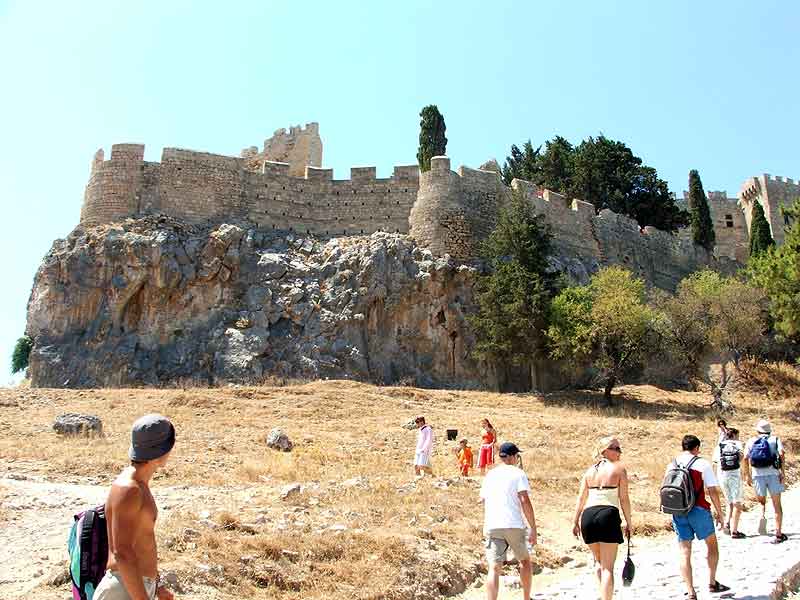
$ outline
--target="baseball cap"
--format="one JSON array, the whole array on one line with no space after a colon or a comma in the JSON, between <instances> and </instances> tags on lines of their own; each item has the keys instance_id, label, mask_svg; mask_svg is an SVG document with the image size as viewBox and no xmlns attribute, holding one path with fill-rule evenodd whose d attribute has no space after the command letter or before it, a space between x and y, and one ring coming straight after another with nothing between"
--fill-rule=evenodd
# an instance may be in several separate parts
<instances>
[{"instance_id":1,"label":"baseball cap","mask_svg":"<svg viewBox=\"0 0 800 600\"><path fill-rule=\"evenodd\" d=\"M771 425L766 419L760 419L756 425L756 432L764 434L771 434Z\"/></svg>"},{"instance_id":2,"label":"baseball cap","mask_svg":"<svg viewBox=\"0 0 800 600\"><path fill-rule=\"evenodd\" d=\"M514 443L506 442L501 444L499 448L499 456L502 457L510 456L514 456L522 452L520 450Z\"/></svg>"},{"instance_id":3,"label":"baseball cap","mask_svg":"<svg viewBox=\"0 0 800 600\"><path fill-rule=\"evenodd\" d=\"M175 429L171 422L162 415L153 413L142 416L134 422L131 432L131 445L129 451L130 459L136 461L145 461L154 460L168 453L175 444Z\"/></svg>"}]
</instances>

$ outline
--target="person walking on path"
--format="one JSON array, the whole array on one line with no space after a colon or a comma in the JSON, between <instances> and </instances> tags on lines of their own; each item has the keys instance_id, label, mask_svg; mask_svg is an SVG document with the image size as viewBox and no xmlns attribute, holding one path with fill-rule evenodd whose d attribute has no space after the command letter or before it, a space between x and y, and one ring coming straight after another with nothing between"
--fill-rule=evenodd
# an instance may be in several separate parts
<instances>
[{"instance_id":1,"label":"person walking on path","mask_svg":"<svg viewBox=\"0 0 800 600\"><path fill-rule=\"evenodd\" d=\"M485 475L487 467L491 467L494 463L494 448L497 439L496 432L494 428L488 419L484 418L481 422L482 429L481 432L481 445L479 451L478 465L481 475Z\"/></svg>"},{"instance_id":2,"label":"person walking on path","mask_svg":"<svg viewBox=\"0 0 800 600\"><path fill-rule=\"evenodd\" d=\"M692 542L695 538L706 543L708 553L707 558L709 573L709 593L721 593L731 589L716 580L716 573L719 560L719 550L714 521L722 525L722 509L720 501L718 484L711 464L700 456L700 441L695 435L685 435L682 441L682 453L677 456L667 470L668 472L677 465L688 470L695 494L695 504L686 515L672 514L673 528L678 538L680 555L680 572L686 586L688 600L696 600L691 561ZM716 513L712 519L711 507L706 492L713 503Z\"/></svg>"},{"instance_id":3,"label":"person walking on path","mask_svg":"<svg viewBox=\"0 0 800 600\"><path fill-rule=\"evenodd\" d=\"M473 455L472 450L468 443L468 439L462 439L459 443L459 449L457 454L460 470L460 474L463 476L469 476L469 471L473 463Z\"/></svg>"},{"instance_id":4,"label":"person walking on path","mask_svg":"<svg viewBox=\"0 0 800 600\"><path fill-rule=\"evenodd\" d=\"M743 446L739 439L739 431L734 428L728 428L726 435L726 439L719 444L715 450L713 462L717 465L717 477L727 502L726 520L722 531L727 533L734 539L742 539L746 537L738 528L742 510L743 494L743 481L741 471L741 464L743 460Z\"/></svg>"},{"instance_id":5,"label":"person walking on path","mask_svg":"<svg viewBox=\"0 0 800 600\"><path fill-rule=\"evenodd\" d=\"M728 429L727 423L725 419L720 418L717 420L718 438L718 442L721 443L727 439Z\"/></svg>"},{"instance_id":6,"label":"person walking on path","mask_svg":"<svg viewBox=\"0 0 800 600\"><path fill-rule=\"evenodd\" d=\"M598 461L585 472L581 480L575 512L573 532L576 537L582 535L594 558L596 566L601 600L612 600L614 592L614 580L613 571L619 545L624 541L621 527L620 508L625 518L625 536L630 539L631 529L631 513L627 471L620 461L622 451L619 441L613 437L607 437L600 440L594 456Z\"/></svg>"},{"instance_id":7,"label":"person walking on path","mask_svg":"<svg viewBox=\"0 0 800 600\"><path fill-rule=\"evenodd\" d=\"M496 600L498 595L500 572L509 548L519 563L520 582L523 590L523 600L530 600L532 584L532 566L528 545L535 546L537 542L537 533L534 510L530 498L530 485L526 474L515 465L520 451L514 443L506 442L501 445L498 452L501 464L491 470L483 481L480 493L481 500L484 504L484 528L486 555L488 566L486 593L487 600ZM526 520L530 531L526 536Z\"/></svg>"},{"instance_id":8,"label":"person walking on path","mask_svg":"<svg viewBox=\"0 0 800 600\"><path fill-rule=\"evenodd\" d=\"M782 530L783 514L781 495L785 490L785 458L783 445L780 439L772 434L771 424L767 421L762 419L756 425L756 436L749 439L746 445L744 454L745 468L745 475L748 485L753 487L761 507L761 516L758 528L758 533L766 536L766 495L770 496L775 513L775 537L772 543L782 543L788 539Z\"/></svg>"},{"instance_id":9,"label":"person walking on path","mask_svg":"<svg viewBox=\"0 0 800 600\"><path fill-rule=\"evenodd\" d=\"M431 462L431 458L433 443L433 430L426 422L424 416L420 416L415 419L415 423L418 429L417 443L416 445L414 463L415 475L422 476L425 472L432 476Z\"/></svg>"},{"instance_id":10,"label":"person walking on path","mask_svg":"<svg viewBox=\"0 0 800 600\"><path fill-rule=\"evenodd\" d=\"M151 480L156 471L165 465L175 442L175 429L167 418L157 414L148 414L137 420L132 427L129 455L131 463L113 482L105 507L109 554L106 573L94 593L93 600L153 600L156 596L160 600L172 600L173 596L167 589L159 586L158 577L156 540L154 531L158 511L149 486Z\"/></svg>"}]
</instances>

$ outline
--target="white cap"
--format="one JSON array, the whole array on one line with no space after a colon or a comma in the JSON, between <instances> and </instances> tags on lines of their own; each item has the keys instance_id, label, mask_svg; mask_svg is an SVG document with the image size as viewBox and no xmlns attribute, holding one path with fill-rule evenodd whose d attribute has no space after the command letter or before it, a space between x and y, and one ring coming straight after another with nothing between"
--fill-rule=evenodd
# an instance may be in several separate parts
<instances>
[{"instance_id":1,"label":"white cap","mask_svg":"<svg viewBox=\"0 0 800 600\"><path fill-rule=\"evenodd\" d=\"M766 419L760 419L756 425L756 431L761 434L771 434L771 425Z\"/></svg>"}]
</instances>

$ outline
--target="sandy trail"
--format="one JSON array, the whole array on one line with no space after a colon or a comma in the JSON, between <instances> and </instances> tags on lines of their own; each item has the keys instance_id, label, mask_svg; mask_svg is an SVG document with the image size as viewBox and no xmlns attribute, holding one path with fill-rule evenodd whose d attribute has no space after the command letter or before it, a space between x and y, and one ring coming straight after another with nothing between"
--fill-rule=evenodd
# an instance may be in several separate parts
<instances>
[{"instance_id":1,"label":"sandy trail","mask_svg":"<svg viewBox=\"0 0 800 600\"><path fill-rule=\"evenodd\" d=\"M779 545L770 544L771 537L756 535L760 510L755 508L741 517L740 530L747 535L747 539L735 540L719 532L720 558L717 580L731 587L731 592L713 596L707 591L708 573L705 557L705 544L695 542L693 550L694 575L698 598L730 598L740 600L770 600L781 597L775 594L784 574L793 570L800 563L800 488L795 487L783 495L784 531L790 539ZM623 588L619 580L624 555L621 550L616 568L617 582L615 597L621 599L670 600L683 597L685 589L678 569L676 541L672 535L645 542L641 549L633 548L632 555L636 568L636 577L631 588ZM547 579L534 577L534 598L563 599L597 599L595 576L587 553L587 567L575 570L574 576L563 577L558 583L548 583ZM511 575L513 570L507 569L500 594L500 599L521 598L517 577ZM459 596L457 600L484 600L485 591L480 583ZM771 505L767 511L769 534L775 531Z\"/></svg>"},{"instance_id":2,"label":"sandy trail","mask_svg":"<svg viewBox=\"0 0 800 600\"><path fill-rule=\"evenodd\" d=\"M68 599L65 586L41 586L57 575L64 573L67 559L66 543L74 514L86 508L103 503L110 486L52 482L39 477L12 475L0 481L0 598L28 598L35 587L37 600ZM218 504L221 497L232 500L239 496L248 495L247 490L226 490L185 486L169 487L153 486L159 509L159 522L163 521L172 511L187 511Z\"/></svg>"}]
</instances>

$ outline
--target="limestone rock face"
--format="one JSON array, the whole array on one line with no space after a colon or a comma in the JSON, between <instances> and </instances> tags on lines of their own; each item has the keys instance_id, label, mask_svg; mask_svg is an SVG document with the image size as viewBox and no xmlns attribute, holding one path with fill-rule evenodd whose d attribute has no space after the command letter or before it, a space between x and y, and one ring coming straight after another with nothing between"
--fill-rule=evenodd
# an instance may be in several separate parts
<instances>
[{"instance_id":1,"label":"limestone rock face","mask_svg":"<svg viewBox=\"0 0 800 600\"><path fill-rule=\"evenodd\" d=\"M33 386L76 387L181 384L257 383L267 378L350 378L381 383L412 381L419 385L490 386L489 375L466 355L472 342L464 316L473 309L472 290L477 270L419 248L405 235L380 233L362 237L335 238L323 243L296 235L232 224L193 226L161 216L75 231L66 239L56 241L37 272L28 307L27 333L36 340L29 364Z\"/></svg>"}]
</instances>

